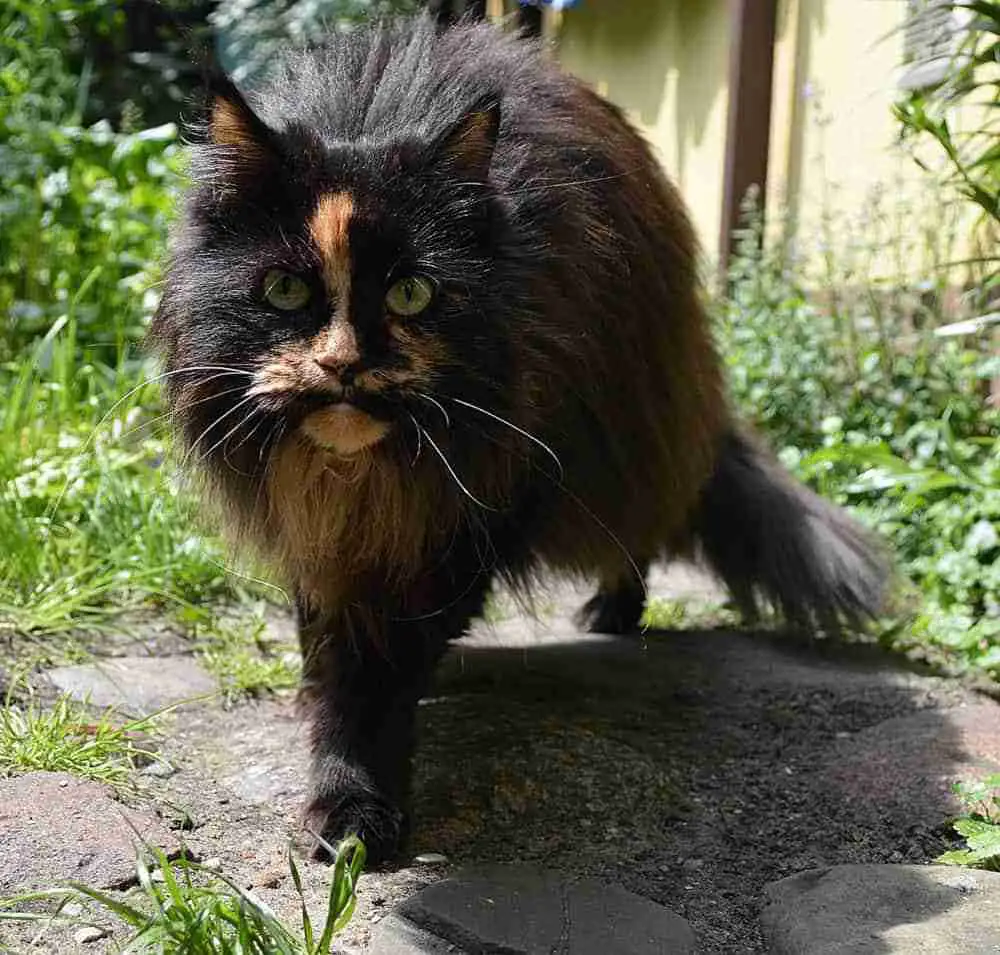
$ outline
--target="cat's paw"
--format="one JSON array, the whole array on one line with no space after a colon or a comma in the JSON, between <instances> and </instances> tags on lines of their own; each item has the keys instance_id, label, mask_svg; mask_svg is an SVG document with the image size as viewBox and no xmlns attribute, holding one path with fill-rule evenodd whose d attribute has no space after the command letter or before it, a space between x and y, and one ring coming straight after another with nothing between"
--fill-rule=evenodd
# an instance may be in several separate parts
<instances>
[{"instance_id":1,"label":"cat's paw","mask_svg":"<svg viewBox=\"0 0 1000 955\"><path fill-rule=\"evenodd\" d=\"M373 790L345 789L331 793L316 795L306 809L304 826L309 833L321 836L326 843L335 848L342 839L350 835L357 835L365 845L368 863L374 864L392 860L400 851L406 832L406 817L402 811ZM330 854L321 842L313 850L314 857L320 860L329 860Z\"/></svg>"},{"instance_id":2,"label":"cat's paw","mask_svg":"<svg viewBox=\"0 0 1000 955\"><path fill-rule=\"evenodd\" d=\"M575 620L580 628L592 633L614 634L618 635L632 633L638 630L644 607L644 594L640 591L620 590L613 592L599 591L576 613Z\"/></svg>"}]
</instances>

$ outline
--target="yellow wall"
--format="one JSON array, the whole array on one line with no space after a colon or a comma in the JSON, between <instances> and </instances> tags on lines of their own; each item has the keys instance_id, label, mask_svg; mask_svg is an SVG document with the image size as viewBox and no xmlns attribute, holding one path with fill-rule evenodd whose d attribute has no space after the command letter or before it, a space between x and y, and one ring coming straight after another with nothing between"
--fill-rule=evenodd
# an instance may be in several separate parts
<instances>
[{"instance_id":1,"label":"yellow wall","mask_svg":"<svg viewBox=\"0 0 1000 955\"><path fill-rule=\"evenodd\" d=\"M667 170L683 193L706 251L714 253L719 233L727 106L726 82L729 68L729 0L616 0L613 6L594 0L586 0L562 16L558 37L558 57L564 66L624 109L651 142Z\"/></svg>"},{"instance_id":2,"label":"yellow wall","mask_svg":"<svg viewBox=\"0 0 1000 955\"><path fill-rule=\"evenodd\" d=\"M897 148L898 127L890 108L898 94L896 82L902 55L902 26L908 9L905 0L796 0L783 4L785 16L777 52L779 61L794 61L786 82L776 88L776 99L791 100L787 107L789 148L774 153L769 188L772 201L787 201L805 237L820 234L823 214L863 217L875 190L882 187L906 192L919 177L915 164Z\"/></svg>"},{"instance_id":3,"label":"yellow wall","mask_svg":"<svg viewBox=\"0 0 1000 955\"><path fill-rule=\"evenodd\" d=\"M881 189L885 215L909 206L914 216L911 230L915 251L924 240L920 229L933 231L943 212L928 202L930 181L896 145L898 129L891 112L902 49L907 0L779 0L768 191L771 212L787 204L806 240L820 238L824 213L841 221L835 239L846 242L866 238L879 242L869 223L871 197ZM612 5L595 0L586 0L560 17L557 52L563 65L623 108L651 141L687 202L708 256L716 256L722 201L731 24L729 0L618 0ZM878 268L895 268L896 262L880 262ZM856 223L855 231L844 227L845 219Z\"/></svg>"}]
</instances>

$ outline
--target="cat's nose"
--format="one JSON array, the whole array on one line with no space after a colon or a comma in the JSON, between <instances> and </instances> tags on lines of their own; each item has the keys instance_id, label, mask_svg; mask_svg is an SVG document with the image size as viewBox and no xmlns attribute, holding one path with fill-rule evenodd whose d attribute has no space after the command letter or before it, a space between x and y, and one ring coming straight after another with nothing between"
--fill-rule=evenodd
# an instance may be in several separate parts
<instances>
[{"instance_id":1,"label":"cat's nose","mask_svg":"<svg viewBox=\"0 0 1000 955\"><path fill-rule=\"evenodd\" d=\"M342 379L347 375L353 376L353 370L360 361L360 353L356 336L353 328L345 322L338 322L329 328L313 352L312 357L314 362L326 371Z\"/></svg>"},{"instance_id":2,"label":"cat's nose","mask_svg":"<svg viewBox=\"0 0 1000 955\"><path fill-rule=\"evenodd\" d=\"M343 355L333 352L323 352L313 355L313 361L323 369L338 377L349 375L353 378L353 369L357 362L357 358Z\"/></svg>"}]
</instances>

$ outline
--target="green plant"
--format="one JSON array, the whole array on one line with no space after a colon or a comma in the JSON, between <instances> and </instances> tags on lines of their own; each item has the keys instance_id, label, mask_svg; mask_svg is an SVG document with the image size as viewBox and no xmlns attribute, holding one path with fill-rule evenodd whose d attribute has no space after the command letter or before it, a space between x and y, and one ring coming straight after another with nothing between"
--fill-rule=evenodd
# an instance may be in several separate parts
<instances>
[{"instance_id":1,"label":"green plant","mask_svg":"<svg viewBox=\"0 0 1000 955\"><path fill-rule=\"evenodd\" d=\"M914 90L894 108L905 141L930 141L936 144L949 169L948 184L982 212L984 258L991 266L990 283L996 285L1000 280L1000 259L995 252L1000 233L1000 85L997 81L997 70L1000 65L1000 3L992 0L957 0L946 5L962 17L965 25L947 76L940 84ZM977 117L971 128L963 128L960 107L968 107ZM917 155L917 161L927 166Z\"/></svg>"},{"instance_id":2,"label":"green plant","mask_svg":"<svg viewBox=\"0 0 1000 955\"><path fill-rule=\"evenodd\" d=\"M195 624L195 636L201 661L208 671L217 678L227 702L231 703L246 697L254 697L298 686L300 671L300 659L296 648L276 643L267 638L267 625L262 613L262 608L257 607L254 613L237 615L235 619L221 620L211 615L200 614L201 620Z\"/></svg>"},{"instance_id":3,"label":"green plant","mask_svg":"<svg viewBox=\"0 0 1000 955\"><path fill-rule=\"evenodd\" d=\"M51 709L43 709L33 697L21 705L12 698L12 686L0 710L0 776L33 771L66 772L121 788L129 783L137 759L154 756L143 747L143 741L155 730L156 716L119 721L111 708L95 717L92 709L66 695L60 696Z\"/></svg>"},{"instance_id":4,"label":"green plant","mask_svg":"<svg viewBox=\"0 0 1000 955\"><path fill-rule=\"evenodd\" d=\"M719 337L728 362L732 391L745 415L769 435L785 463L824 494L853 508L860 518L884 536L898 565L921 599L887 628L887 638L896 646L935 657L951 666L1000 670L1000 411L984 402L984 377L989 374L987 342L976 338L940 338L935 329L978 309L982 299L955 300L947 272L933 272L927 282L915 282L902 267L896 275L878 274L861 240L851 242L855 249L849 282L830 272L838 263L824 263L818 273L799 255L789 229L766 241L761 222L751 205L738 254L733 260L728 294L717 303ZM877 244L882 254L907 238L895 229ZM927 248L922 258L929 263L948 258L939 249ZM844 239L851 226L841 221L832 226ZM857 227L862 236L871 232L864 221Z\"/></svg>"},{"instance_id":5,"label":"green plant","mask_svg":"<svg viewBox=\"0 0 1000 955\"><path fill-rule=\"evenodd\" d=\"M210 19L220 39L225 63L237 81L255 77L272 65L279 52L289 43L300 45L317 42L325 31L371 18L393 14L411 14L420 10L421 0L221 0Z\"/></svg>"},{"instance_id":6,"label":"green plant","mask_svg":"<svg viewBox=\"0 0 1000 955\"><path fill-rule=\"evenodd\" d=\"M739 624L739 615L727 606L709 599L695 598L667 599L654 598L647 602L642 619L643 628L661 630L711 628L723 626L735 626Z\"/></svg>"},{"instance_id":7,"label":"green plant","mask_svg":"<svg viewBox=\"0 0 1000 955\"><path fill-rule=\"evenodd\" d=\"M123 611L150 604L177 606L240 599L251 589L225 570L223 549L212 537L201 535L170 466L153 367L134 352L156 303L156 264L163 249L180 163L176 130L171 126L129 133L115 132L107 122L82 126L88 81L82 71L87 37L121 29L118 0L57 1L43 4L14 0L0 11L0 384L4 394L0 419L0 630L40 636L102 627Z\"/></svg>"},{"instance_id":8,"label":"green plant","mask_svg":"<svg viewBox=\"0 0 1000 955\"><path fill-rule=\"evenodd\" d=\"M305 899L300 873L291 850L288 856L289 869L301 904L301 930L292 930L261 901L226 875L211 873L195 862L183 859L172 861L159 849L147 848L137 856L138 887L123 898L74 882L68 888L31 893L0 901L0 920L95 925L93 919L65 915L68 903L93 902L99 911L114 918L132 934L122 950L137 955L329 955L334 938L349 922L356 904L356 886L365 864L365 847L356 837L349 837L332 852L335 858L322 928L314 927ZM52 915L26 910L25 906L55 899L57 907Z\"/></svg>"},{"instance_id":9,"label":"green plant","mask_svg":"<svg viewBox=\"0 0 1000 955\"><path fill-rule=\"evenodd\" d=\"M953 823L954 830L966 840L967 847L942 854L936 861L945 864L973 866L1000 872L1000 774L994 774L974 783L957 783L952 788L965 807L965 813Z\"/></svg>"}]
</instances>

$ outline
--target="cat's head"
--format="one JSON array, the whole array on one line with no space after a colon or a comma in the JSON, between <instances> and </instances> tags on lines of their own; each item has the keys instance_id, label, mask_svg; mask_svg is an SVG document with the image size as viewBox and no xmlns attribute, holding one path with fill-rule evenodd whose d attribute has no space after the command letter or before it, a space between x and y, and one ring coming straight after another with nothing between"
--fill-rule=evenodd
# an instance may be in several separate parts
<instances>
[{"instance_id":1,"label":"cat's head","mask_svg":"<svg viewBox=\"0 0 1000 955\"><path fill-rule=\"evenodd\" d=\"M343 457L391 444L401 447L419 442L421 429L456 395L488 402L503 394L508 367L502 324L488 302L496 293L491 270L505 230L488 176L501 121L497 97L483 96L464 106L443 101L441 121L426 120L391 135L339 139L323 126L298 119L283 121L253 107L230 82L216 82L204 142L194 150L191 187L174 240L170 270L151 336L166 358L170 400L195 457L246 471L264 462L269 446L294 434Z\"/></svg>"}]
</instances>

